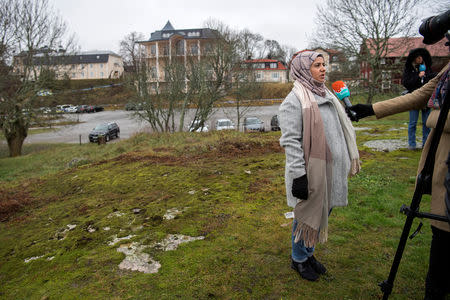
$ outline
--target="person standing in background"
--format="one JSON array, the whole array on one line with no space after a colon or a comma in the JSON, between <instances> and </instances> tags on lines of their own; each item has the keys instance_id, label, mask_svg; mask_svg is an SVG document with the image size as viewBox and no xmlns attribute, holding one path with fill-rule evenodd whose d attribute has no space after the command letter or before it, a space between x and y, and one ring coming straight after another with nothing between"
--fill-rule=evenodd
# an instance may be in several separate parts
<instances>
[{"instance_id":1,"label":"person standing in background","mask_svg":"<svg viewBox=\"0 0 450 300\"><path fill-rule=\"evenodd\" d=\"M421 87L436 75L431 71L432 61L430 53L424 48L417 48L410 51L406 61L402 79L402 83L409 93ZM412 150L416 149L416 128L420 110L422 113L422 149L426 142L430 129L425 125L430 112L430 108L424 106L422 109L412 110L409 113L408 138L408 149Z\"/></svg>"}]
</instances>

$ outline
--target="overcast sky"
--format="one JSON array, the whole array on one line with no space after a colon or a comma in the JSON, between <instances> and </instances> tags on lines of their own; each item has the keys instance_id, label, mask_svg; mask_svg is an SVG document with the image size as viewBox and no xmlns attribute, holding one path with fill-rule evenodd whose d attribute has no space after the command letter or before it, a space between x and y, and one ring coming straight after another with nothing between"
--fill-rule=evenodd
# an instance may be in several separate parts
<instances>
[{"instance_id":1,"label":"overcast sky","mask_svg":"<svg viewBox=\"0 0 450 300\"><path fill-rule=\"evenodd\" d=\"M233 29L240 30L247 28L252 32L261 34L264 38L277 40L280 44L290 46L302 50L308 47L308 39L313 35L315 23L316 6L325 2L324 0L282 0L278 1L270 0L171 0L48 0L67 23L70 32L75 34L81 51L104 50L119 51L119 42L128 34L133 31L143 33L147 40L152 32L162 29L169 19L175 29L183 29L202 28L205 21L210 18L221 21ZM425 12L431 7L437 7L437 3L444 3L449 0L428 0L420 12L426 16L430 16L430 12Z\"/></svg>"},{"instance_id":2,"label":"overcast sky","mask_svg":"<svg viewBox=\"0 0 450 300\"><path fill-rule=\"evenodd\" d=\"M67 0L50 0L56 10L66 22L70 32L75 33L81 51L98 50L109 50L119 52L119 43L125 35L133 31L142 32L148 40L151 33L157 30L161 30L169 19L175 29L202 28L205 21L210 17L221 21L234 29L241 30L247 27L250 31L261 34L265 39L276 39L280 44L291 46L300 50L308 47L308 39L312 34L314 25L313 21L316 9L316 4L321 0L285 0L277 1L261 0L257 1L249 0L228 0L222 1L206 0Z\"/></svg>"}]
</instances>

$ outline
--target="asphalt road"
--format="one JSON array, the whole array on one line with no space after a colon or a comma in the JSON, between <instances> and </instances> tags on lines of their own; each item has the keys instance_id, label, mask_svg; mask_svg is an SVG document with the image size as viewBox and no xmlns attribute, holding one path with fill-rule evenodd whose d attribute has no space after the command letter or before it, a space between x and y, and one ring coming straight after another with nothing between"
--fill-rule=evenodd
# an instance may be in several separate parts
<instances>
[{"instance_id":1,"label":"asphalt road","mask_svg":"<svg viewBox=\"0 0 450 300\"><path fill-rule=\"evenodd\" d=\"M29 134L24 143L81 143L89 143L88 134L97 124L107 122L116 122L120 128L120 139L124 139L128 138L134 134L140 132L151 132L151 129L147 122L136 119L131 111L118 110L114 111L107 111L85 114L67 114L63 116L67 119L80 122L79 124L57 127L57 130L36 134ZM244 116L255 116L261 119L264 123L266 131L270 130L270 121L273 115L277 114L279 104L275 105L250 107ZM220 118L229 118L237 125L236 112L236 108L232 107L216 109L210 118L206 123L212 131L214 128L215 121ZM185 128L193 118L195 111L192 109L187 112L185 119Z\"/></svg>"}]
</instances>

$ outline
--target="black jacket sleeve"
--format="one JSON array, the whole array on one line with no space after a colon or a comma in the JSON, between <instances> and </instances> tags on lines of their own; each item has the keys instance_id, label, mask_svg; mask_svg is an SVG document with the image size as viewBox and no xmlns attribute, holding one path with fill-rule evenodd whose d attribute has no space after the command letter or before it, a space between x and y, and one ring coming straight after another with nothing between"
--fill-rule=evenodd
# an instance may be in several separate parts
<instances>
[{"instance_id":1,"label":"black jacket sleeve","mask_svg":"<svg viewBox=\"0 0 450 300\"><path fill-rule=\"evenodd\" d=\"M419 88L423 85L421 83L421 79L419 76L419 72L413 69L411 70L412 69L406 70L406 68L403 74L402 81L403 86L410 92L414 91L414 90Z\"/></svg>"}]
</instances>

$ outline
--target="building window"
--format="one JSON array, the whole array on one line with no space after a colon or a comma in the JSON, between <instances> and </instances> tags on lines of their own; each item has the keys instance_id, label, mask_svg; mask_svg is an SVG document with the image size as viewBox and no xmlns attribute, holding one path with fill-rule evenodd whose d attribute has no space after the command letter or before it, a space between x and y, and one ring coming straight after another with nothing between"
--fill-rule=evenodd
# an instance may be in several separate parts
<instances>
[{"instance_id":1,"label":"building window","mask_svg":"<svg viewBox=\"0 0 450 300\"><path fill-rule=\"evenodd\" d=\"M97 59L99 59L101 57L97 55L96 58Z\"/></svg>"},{"instance_id":2,"label":"building window","mask_svg":"<svg viewBox=\"0 0 450 300\"><path fill-rule=\"evenodd\" d=\"M163 55L169 55L169 46L167 45L166 44L163 48Z\"/></svg>"},{"instance_id":3,"label":"building window","mask_svg":"<svg viewBox=\"0 0 450 300\"><path fill-rule=\"evenodd\" d=\"M270 68L275 69L277 68L277 63L270 63Z\"/></svg>"},{"instance_id":4,"label":"building window","mask_svg":"<svg viewBox=\"0 0 450 300\"><path fill-rule=\"evenodd\" d=\"M274 72L273 74L272 72L272 79L278 79L279 77L279 73L278 72Z\"/></svg>"},{"instance_id":5,"label":"building window","mask_svg":"<svg viewBox=\"0 0 450 300\"><path fill-rule=\"evenodd\" d=\"M100 68L103 68L103 64L100 64Z\"/></svg>"},{"instance_id":6,"label":"building window","mask_svg":"<svg viewBox=\"0 0 450 300\"><path fill-rule=\"evenodd\" d=\"M180 40L176 42L176 55L184 55L184 40Z\"/></svg>"},{"instance_id":7,"label":"building window","mask_svg":"<svg viewBox=\"0 0 450 300\"><path fill-rule=\"evenodd\" d=\"M155 56L156 54L156 45L154 44L150 46L150 51L152 56Z\"/></svg>"},{"instance_id":8,"label":"building window","mask_svg":"<svg viewBox=\"0 0 450 300\"><path fill-rule=\"evenodd\" d=\"M93 64L90 64L90 68L93 68Z\"/></svg>"},{"instance_id":9,"label":"building window","mask_svg":"<svg viewBox=\"0 0 450 300\"><path fill-rule=\"evenodd\" d=\"M265 68L265 64L263 63L255 63L254 66L255 69L264 69Z\"/></svg>"},{"instance_id":10,"label":"building window","mask_svg":"<svg viewBox=\"0 0 450 300\"><path fill-rule=\"evenodd\" d=\"M212 45L210 43L206 43L204 46L205 53L211 53L212 51Z\"/></svg>"},{"instance_id":11,"label":"building window","mask_svg":"<svg viewBox=\"0 0 450 300\"><path fill-rule=\"evenodd\" d=\"M84 78L84 72L81 72L81 77Z\"/></svg>"},{"instance_id":12,"label":"building window","mask_svg":"<svg viewBox=\"0 0 450 300\"><path fill-rule=\"evenodd\" d=\"M382 65L386 64L386 62L385 58L381 58L380 60L380 64L382 64Z\"/></svg>"},{"instance_id":13,"label":"building window","mask_svg":"<svg viewBox=\"0 0 450 300\"><path fill-rule=\"evenodd\" d=\"M103 74L105 73L101 72L100 73L100 77L103 78Z\"/></svg>"},{"instance_id":14,"label":"building window","mask_svg":"<svg viewBox=\"0 0 450 300\"><path fill-rule=\"evenodd\" d=\"M382 71L382 89L390 89L391 85L391 72L389 71Z\"/></svg>"},{"instance_id":15,"label":"building window","mask_svg":"<svg viewBox=\"0 0 450 300\"><path fill-rule=\"evenodd\" d=\"M256 78L257 80L261 80L262 78L262 73L260 72L256 72Z\"/></svg>"},{"instance_id":16,"label":"building window","mask_svg":"<svg viewBox=\"0 0 450 300\"><path fill-rule=\"evenodd\" d=\"M188 37L196 37L200 36L200 32L188 32Z\"/></svg>"},{"instance_id":17,"label":"building window","mask_svg":"<svg viewBox=\"0 0 450 300\"><path fill-rule=\"evenodd\" d=\"M197 55L198 53L198 45L196 44L192 44L190 48L191 54L193 55Z\"/></svg>"},{"instance_id":18,"label":"building window","mask_svg":"<svg viewBox=\"0 0 450 300\"><path fill-rule=\"evenodd\" d=\"M155 79L156 77L157 79L157 72L156 67L152 67L150 71L150 74L151 78Z\"/></svg>"},{"instance_id":19,"label":"building window","mask_svg":"<svg viewBox=\"0 0 450 300\"><path fill-rule=\"evenodd\" d=\"M92 71L90 74L91 78L92 77L94 76Z\"/></svg>"},{"instance_id":20,"label":"building window","mask_svg":"<svg viewBox=\"0 0 450 300\"><path fill-rule=\"evenodd\" d=\"M72 73L72 78L75 78L76 77L76 73Z\"/></svg>"}]
</instances>

